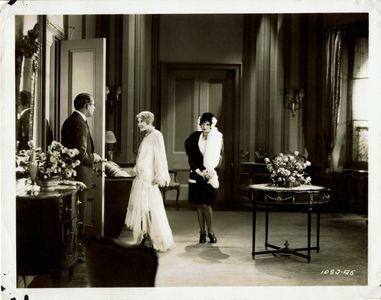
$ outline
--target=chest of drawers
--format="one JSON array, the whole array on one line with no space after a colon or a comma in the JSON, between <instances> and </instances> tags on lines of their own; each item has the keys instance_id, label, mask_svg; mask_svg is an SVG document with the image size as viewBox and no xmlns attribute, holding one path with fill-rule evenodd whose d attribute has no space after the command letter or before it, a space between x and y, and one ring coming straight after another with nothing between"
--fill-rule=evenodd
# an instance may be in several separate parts
<instances>
[{"instance_id":1,"label":"chest of drawers","mask_svg":"<svg viewBox=\"0 0 381 300\"><path fill-rule=\"evenodd\" d=\"M76 263L78 254L77 255L78 215L78 207L80 203L78 200L78 189L71 186L59 186L51 191L45 191L37 192L32 194L25 191L18 192L16 200L16 217L17 259L17 275L20 276L56 273L70 268Z\"/></svg>"}]
</instances>

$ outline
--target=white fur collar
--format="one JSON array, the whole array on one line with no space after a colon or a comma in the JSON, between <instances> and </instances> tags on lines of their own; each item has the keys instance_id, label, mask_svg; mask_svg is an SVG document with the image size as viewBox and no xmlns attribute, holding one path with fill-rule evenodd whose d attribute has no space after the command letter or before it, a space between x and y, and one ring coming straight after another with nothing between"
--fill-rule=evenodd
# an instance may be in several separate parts
<instances>
[{"instance_id":1,"label":"white fur collar","mask_svg":"<svg viewBox=\"0 0 381 300\"><path fill-rule=\"evenodd\" d=\"M209 170L214 170L218 165L220 160L221 154L222 145L223 141L223 137L222 133L218 131L217 127L213 127L209 133L207 138L206 145L203 162L206 169Z\"/></svg>"}]
</instances>

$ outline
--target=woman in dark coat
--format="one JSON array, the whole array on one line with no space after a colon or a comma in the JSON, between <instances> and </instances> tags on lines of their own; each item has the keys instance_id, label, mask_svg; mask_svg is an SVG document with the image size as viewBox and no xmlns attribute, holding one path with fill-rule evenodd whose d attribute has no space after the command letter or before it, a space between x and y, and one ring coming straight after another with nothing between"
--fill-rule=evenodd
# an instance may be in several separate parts
<instances>
[{"instance_id":1,"label":"woman in dark coat","mask_svg":"<svg viewBox=\"0 0 381 300\"><path fill-rule=\"evenodd\" d=\"M185 148L190 168L189 180L189 202L196 205L198 220L200 228L200 234L199 243L205 243L207 234L211 243L216 243L217 239L214 233L212 225L212 206L216 200L216 190L219 186L218 175L216 169L220 162L223 145L223 135L216 127L217 120L212 113L206 112L199 118L198 122L199 130L191 134L185 141Z\"/></svg>"}]
</instances>

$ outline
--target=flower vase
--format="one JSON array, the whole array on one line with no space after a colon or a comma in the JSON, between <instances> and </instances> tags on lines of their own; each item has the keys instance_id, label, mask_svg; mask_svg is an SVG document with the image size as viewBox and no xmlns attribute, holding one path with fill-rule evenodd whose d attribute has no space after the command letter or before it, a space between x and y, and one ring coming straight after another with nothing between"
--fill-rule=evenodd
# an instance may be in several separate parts
<instances>
[{"instance_id":1,"label":"flower vase","mask_svg":"<svg viewBox=\"0 0 381 300\"><path fill-rule=\"evenodd\" d=\"M277 187L290 188L297 187L301 185L300 182L292 182L286 181L284 182L270 182L269 185Z\"/></svg>"},{"instance_id":2,"label":"flower vase","mask_svg":"<svg viewBox=\"0 0 381 300\"><path fill-rule=\"evenodd\" d=\"M296 187L300 185L300 183L296 182L284 182L284 183L280 185L280 186L288 188L291 188Z\"/></svg>"},{"instance_id":3,"label":"flower vase","mask_svg":"<svg viewBox=\"0 0 381 300\"><path fill-rule=\"evenodd\" d=\"M33 148L32 153L30 159L29 163L28 161L28 166L29 174L31 182L31 191L36 191L37 187L36 185L38 170L38 164L35 158L35 152Z\"/></svg>"},{"instance_id":4,"label":"flower vase","mask_svg":"<svg viewBox=\"0 0 381 300\"><path fill-rule=\"evenodd\" d=\"M30 161L28 165L29 173L32 185L34 185L36 182L38 170L37 162L33 160L31 161Z\"/></svg>"},{"instance_id":5,"label":"flower vase","mask_svg":"<svg viewBox=\"0 0 381 300\"><path fill-rule=\"evenodd\" d=\"M42 179L38 180L38 185L39 185L41 190L54 190L56 186L57 187L60 182L61 178L59 176L55 176L55 177L48 178L46 179Z\"/></svg>"}]
</instances>

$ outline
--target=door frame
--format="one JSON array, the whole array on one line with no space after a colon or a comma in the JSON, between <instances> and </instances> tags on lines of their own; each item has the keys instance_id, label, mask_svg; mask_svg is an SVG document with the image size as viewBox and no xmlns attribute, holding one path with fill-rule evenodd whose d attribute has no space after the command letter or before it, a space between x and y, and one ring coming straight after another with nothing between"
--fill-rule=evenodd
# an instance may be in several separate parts
<instances>
[{"instance_id":1,"label":"door frame","mask_svg":"<svg viewBox=\"0 0 381 300\"><path fill-rule=\"evenodd\" d=\"M66 119L74 111L73 101L76 95L80 92L89 92L94 98L97 108L94 113L94 116L88 119L89 129L94 140L94 151L104 158L105 152L105 100L106 48L106 38L92 38L90 39L64 40L61 43L60 56L60 76L61 80L60 89L60 97L61 101L60 108L60 128L62 128L63 123ZM104 184L105 186L104 164L101 163L97 165L101 172L92 171L91 176L92 186L90 186L87 196L86 204L83 204L85 209L83 218L85 234L90 235L104 235ZM80 53L91 52L93 55L92 60L94 71L93 78L89 79L90 84L84 88L79 90L75 90L73 75L74 70L73 63L74 53ZM84 83L82 81L77 86Z\"/></svg>"},{"instance_id":2,"label":"door frame","mask_svg":"<svg viewBox=\"0 0 381 300\"><path fill-rule=\"evenodd\" d=\"M234 87L233 120L233 173L233 184L231 201L230 206L234 208L239 206L239 202L237 197L239 197L239 167L240 161L239 157L240 149L240 108L241 74L241 64L232 64L188 63L180 62L182 63L174 63L162 62L160 65L160 77L157 94L158 103L156 105L156 113L158 116L158 120L157 124L160 130L161 118L161 112L162 102L167 92L165 89L168 87L162 85L167 81L169 70L213 70L234 71L234 81L235 89Z\"/></svg>"}]
</instances>

